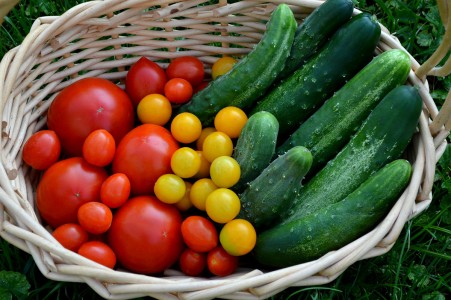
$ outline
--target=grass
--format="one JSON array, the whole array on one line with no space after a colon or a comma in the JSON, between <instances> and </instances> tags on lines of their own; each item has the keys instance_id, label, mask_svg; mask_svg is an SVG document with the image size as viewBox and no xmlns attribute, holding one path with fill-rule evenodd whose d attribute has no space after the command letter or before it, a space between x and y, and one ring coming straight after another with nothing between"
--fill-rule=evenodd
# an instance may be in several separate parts
<instances>
[{"instance_id":1,"label":"grass","mask_svg":"<svg viewBox=\"0 0 451 300\"><path fill-rule=\"evenodd\" d=\"M433 202L427 211L407 223L397 242L391 251L384 255L356 263L330 284L314 287L291 287L271 299L409 299L438 300L451 298L451 152L449 148L438 163L434 188ZM383 0L369 1L355 1L358 7L377 16L380 22L396 35L407 50L421 63L425 61L437 47L444 32L434 1L420 0ZM99 299L97 295L84 284L49 281L41 274L30 256L5 242L0 240L0 295L0 299ZM9 14L0 30L0 57L20 43L29 30L33 21L39 16L52 15L59 15L82 0L22 0L18 6ZM431 93L439 108L442 104L451 85L451 77L442 78L429 78Z\"/></svg>"}]
</instances>

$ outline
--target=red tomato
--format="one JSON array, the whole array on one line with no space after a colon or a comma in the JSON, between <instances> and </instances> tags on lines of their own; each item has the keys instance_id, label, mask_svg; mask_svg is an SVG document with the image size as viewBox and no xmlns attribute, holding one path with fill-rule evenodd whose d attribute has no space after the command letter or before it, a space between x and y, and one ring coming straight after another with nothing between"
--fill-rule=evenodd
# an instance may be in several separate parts
<instances>
[{"instance_id":1,"label":"red tomato","mask_svg":"<svg viewBox=\"0 0 451 300\"><path fill-rule=\"evenodd\" d=\"M81 245L88 241L89 237L88 233L78 224L74 223L67 223L58 227L54 230L52 234L55 239L63 246L67 249L72 251L77 252Z\"/></svg>"},{"instance_id":2,"label":"red tomato","mask_svg":"<svg viewBox=\"0 0 451 300\"><path fill-rule=\"evenodd\" d=\"M194 251L188 248L186 248L180 256L179 260L179 264L181 271L185 274L189 276L198 276L204 271L207 264L207 257L206 253L202 253Z\"/></svg>"},{"instance_id":3,"label":"red tomato","mask_svg":"<svg viewBox=\"0 0 451 300\"><path fill-rule=\"evenodd\" d=\"M161 126L152 124L144 124L135 128L128 133L117 146L116 152L112 166L114 173L123 173L129 178L131 185L131 191L133 195L153 194L153 188L157 179L162 175L171 172L170 162L172 155L179 147L177 142L168 130Z\"/></svg>"},{"instance_id":4,"label":"red tomato","mask_svg":"<svg viewBox=\"0 0 451 300\"><path fill-rule=\"evenodd\" d=\"M130 199L122 206L117 210L113 218L112 226L108 232L108 239L109 243L116 254L119 262L126 268L134 272L141 273L158 273L163 271L175 263L183 249L183 242L180 228L182 220L181 216L177 208L172 205L163 203L153 196L139 196Z\"/></svg>"},{"instance_id":5,"label":"red tomato","mask_svg":"<svg viewBox=\"0 0 451 300\"><path fill-rule=\"evenodd\" d=\"M115 173L108 177L102 184L100 194L100 198L101 202L111 208L116 208L122 206L126 202L130 195L130 182L128 178L125 174L121 173Z\"/></svg>"},{"instance_id":6,"label":"red tomato","mask_svg":"<svg viewBox=\"0 0 451 300\"><path fill-rule=\"evenodd\" d=\"M203 81L196 87L195 88L193 92L194 93L192 94L197 93L202 90L206 88L209 84L209 81Z\"/></svg>"},{"instance_id":7,"label":"red tomato","mask_svg":"<svg viewBox=\"0 0 451 300\"><path fill-rule=\"evenodd\" d=\"M197 252L207 252L211 250L217 246L218 242L218 235L217 231L213 222L206 218L201 216L194 216L194 215L186 218L183 222L181 228L183 239L187 246L191 249Z\"/></svg>"},{"instance_id":8,"label":"red tomato","mask_svg":"<svg viewBox=\"0 0 451 300\"><path fill-rule=\"evenodd\" d=\"M190 82L193 87L197 86L203 81L205 73L203 64L197 57L189 56L183 56L185 57L180 57L173 60L168 66L166 70L166 73L169 79L176 78L181 78L185 79Z\"/></svg>"},{"instance_id":9,"label":"red tomato","mask_svg":"<svg viewBox=\"0 0 451 300\"><path fill-rule=\"evenodd\" d=\"M100 196L100 186L107 177L107 172L102 168L94 166L88 163L83 159L79 157L75 157L59 161L45 171L37 187L36 194L37 207L40 214L44 221L54 228L66 223L77 223L77 212L79 207L86 202L94 201L98 201Z\"/></svg>"},{"instance_id":10,"label":"red tomato","mask_svg":"<svg viewBox=\"0 0 451 300\"><path fill-rule=\"evenodd\" d=\"M100 129L104 129L110 132L117 143L121 140L124 135L134 127L134 111L132 103L126 93L119 87L106 79L96 78L84 78L70 85L64 89L58 94L49 108L47 121L48 127L56 132L60 139L63 151L70 156L82 156L82 147L86 138L93 130Z\"/></svg>"},{"instance_id":11,"label":"red tomato","mask_svg":"<svg viewBox=\"0 0 451 300\"><path fill-rule=\"evenodd\" d=\"M107 130L103 129L97 129L90 133L85 140L82 148L83 156L85 160L94 165L102 167L106 166L111 163L114 157L115 151L116 146L114 138Z\"/></svg>"},{"instance_id":12,"label":"red tomato","mask_svg":"<svg viewBox=\"0 0 451 300\"><path fill-rule=\"evenodd\" d=\"M117 261L116 256L113 250L106 244L100 241L88 241L79 248L78 253L79 254L91 260L110 268L114 268Z\"/></svg>"},{"instance_id":13,"label":"red tomato","mask_svg":"<svg viewBox=\"0 0 451 300\"><path fill-rule=\"evenodd\" d=\"M57 135L54 131L50 130L42 130L35 133L28 139L24 145L23 150L23 160L29 165L35 169L40 170L45 170L53 164L59 159L61 151L61 144L59 139Z\"/></svg>"},{"instance_id":14,"label":"red tomato","mask_svg":"<svg viewBox=\"0 0 451 300\"><path fill-rule=\"evenodd\" d=\"M188 102L191 98L193 94L193 89L191 84L186 80L182 78L171 78L166 84L164 88L164 92L166 97L168 98L171 103L176 104L182 104Z\"/></svg>"},{"instance_id":15,"label":"red tomato","mask_svg":"<svg viewBox=\"0 0 451 300\"><path fill-rule=\"evenodd\" d=\"M167 77L165 71L156 63L150 60L145 57L141 57L137 62L133 64L127 74L125 82L125 89L132 101L135 107L137 106L141 99L150 94L163 94L165 85L167 81Z\"/></svg>"},{"instance_id":16,"label":"red tomato","mask_svg":"<svg viewBox=\"0 0 451 300\"><path fill-rule=\"evenodd\" d=\"M227 253L222 246L218 246L212 250L208 252L207 257L207 267L209 271L213 274L217 276L226 276L231 274L237 269L238 265L238 256L233 256Z\"/></svg>"},{"instance_id":17,"label":"red tomato","mask_svg":"<svg viewBox=\"0 0 451 300\"><path fill-rule=\"evenodd\" d=\"M110 228L112 221L113 216L112 212L110 208L104 204L100 202L87 202L80 206L77 213L77 218L80 225L88 232L92 234L97 235L104 233Z\"/></svg>"}]
</instances>

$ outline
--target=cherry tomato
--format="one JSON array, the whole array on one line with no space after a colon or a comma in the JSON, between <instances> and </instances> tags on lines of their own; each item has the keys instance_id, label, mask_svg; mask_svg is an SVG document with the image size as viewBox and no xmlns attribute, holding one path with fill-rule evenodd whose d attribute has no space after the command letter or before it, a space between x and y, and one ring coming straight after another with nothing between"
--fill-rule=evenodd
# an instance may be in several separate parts
<instances>
[{"instance_id":1,"label":"cherry tomato","mask_svg":"<svg viewBox=\"0 0 451 300\"><path fill-rule=\"evenodd\" d=\"M29 165L35 169L40 170L44 170L48 168L53 164L58 161L61 151L61 144L59 139L55 131L51 130L42 130L37 132L30 136L24 145L23 150L22 156L24 161Z\"/></svg>"},{"instance_id":2,"label":"cherry tomato","mask_svg":"<svg viewBox=\"0 0 451 300\"><path fill-rule=\"evenodd\" d=\"M137 107L137 115L139 120L143 123L147 123L159 125L163 126L170 120L172 113L172 107L169 99L164 96L160 94L151 94L144 97L139 103Z\"/></svg>"},{"instance_id":3,"label":"cherry tomato","mask_svg":"<svg viewBox=\"0 0 451 300\"><path fill-rule=\"evenodd\" d=\"M153 188L156 181L160 176L167 173L171 173L170 161L173 154L179 147L177 142L168 130L163 127L152 124L143 124L130 131L121 141L117 147L115 156L112 165L112 169L114 173L123 173L129 178L131 185L131 195L153 194Z\"/></svg>"},{"instance_id":4,"label":"cherry tomato","mask_svg":"<svg viewBox=\"0 0 451 300\"><path fill-rule=\"evenodd\" d=\"M207 257L206 253L200 253L192 250L187 247L180 256L179 260L179 264L181 271L185 274L189 276L199 276L205 270L207 263Z\"/></svg>"},{"instance_id":5,"label":"cherry tomato","mask_svg":"<svg viewBox=\"0 0 451 300\"><path fill-rule=\"evenodd\" d=\"M125 90L135 107L136 107L141 100L146 96L150 94L164 94L164 86L167 81L167 77L165 71L156 63L150 60L145 57L141 57L138 61L133 64L127 73L125 81Z\"/></svg>"},{"instance_id":6,"label":"cherry tomato","mask_svg":"<svg viewBox=\"0 0 451 300\"><path fill-rule=\"evenodd\" d=\"M101 129L97 129L90 133L85 140L82 149L83 156L86 161L96 166L102 167L106 166L111 163L114 157L116 146L114 138L107 130Z\"/></svg>"},{"instance_id":7,"label":"cherry tomato","mask_svg":"<svg viewBox=\"0 0 451 300\"><path fill-rule=\"evenodd\" d=\"M113 250L106 244L100 241L88 241L81 246L78 251L78 254L107 267L112 269L116 265L117 259L115 254Z\"/></svg>"},{"instance_id":8,"label":"cherry tomato","mask_svg":"<svg viewBox=\"0 0 451 300\"><path fill-rule=\"evenodd\" d=\"M207 267L209 271L213 274L217 276L226 276L232 274L237 269L238 265L238 256L233 256L227 253L221 245L218 245L217 247L207 253Z\"/></svg>"},{"instance_id":9,"label":"cherry tomato","mask_svg":"<svg viewBox=\"0 0 451 300\"><path fill-rule=\"evenodd\" d=\"M154 192L157 198L161 201L165 203L172 204L179 202L185 195L186 191L186 186L184 180L180 177L174 174L164 174L158 178L155 184L154 188Z\"/></svg>"},{"instance_id":10,"label":"cherry tomato","mask_svg":"<svg viewBox=\"0 0 451 300\"><path fill-rule=\"evenodd\" d=\"M206 137L211 133L216 131L217 130L213 127L206 127L204 128L203 128L199 137L196 141L196 149L199 150L203 150L203 144Z\"/></svg>"},{"instance_id":11,"label":"cherry tomato","mask_svg":"<svg viewBox=\"0 0 451 300\"><path fill-rule=\"evenodd\" d=\"M52 233L53 237L65 248L72 251L77 252L80 247L83 243L87 242L89 237L88 233L78 224L74 223L66 223L56 228Z\"/></svg>"},{"instance_id":12,"label":"cherry tomato","mask_svg":"<svg viewBox=\"0 0 451 300\"><path fill-rule=\"evenodd\" d=\"M188 178L192 177L198 173L200 169L201 165L201 159L198 153L193 149L189 147L182 147L175 151L171 159L171 168L174 173L182 178Z\"/></svg>"},{"instance_id":13,"label":"cherry tomato","mask_svg":"<svg viewBox=\"0 0 451 300\"><path fill-rule=\"evenodd\" d=\"M200 159L200 165L199 170L194 177L195 178L199 179L202 178L206 178L210 176L210 168L211 164L205 157L202 151L197 150L196 152L198 155Z\"/></svg>"},{"instance_id":14,"label":"cherry tomato","mask_svg":"<svg viewBox=\"0 0 451 300\"><path fill-rule=\"evenodd\" d=\"M110 208L104 204L100 202L88 202L81 205L78 210L77 215L78 222L87 232L98 235L106 232L110 228L112 221L113 216L112 212Z\"/></svg>"},{"instance_id":15,"label":"cherry tomato","mask_svg":"<svg viewBox=\"0 0 451 300\"><path fill-rule=\"evenodd\" d=\"M220 232L220 242L224 249L230 254L236 256L241 256L247 254L255 247L256 241L257 236L256 231L252 224L248 221L243 219L233 219L225 224L222 228Z\"/></svg>"},{"instance_id":16,"label":"cherry tomato","mask_svg":"<svg viewBox=\"0 0 451 300\"><path fill-rule=\"evenodd\" d=\"M171 103L176 104L182 104L188 102L191 98L193 94L193 88L190 83L186 80L182 78L171 78L166 84L164 88L164 93Z\"/></svg>"},{"instance_id":17,"label":"cherry tomato","mask_svg":"<svg viewBox=\"0 0 451 300\"><path fill-rule=\"evenodd\" d=\"M185 183L186 189L185 194L182 199L174 204L175 207L181 211L187 211L193 206L189 197L191 188L192 187L192 183L188 181L185 181Z\"/></svg>"},{"instance_id":18,"label":"cherry tomato","mask_svg":"<svg viewBox=\"0 0 451 300\"><path fill-rule=\"evenodd\" d=\"M229 189L223 188L218 188L210 193L207 197L205 205L206 211L209 217L214 221L218 223L226 223L230 221L235 218L238 214L240 210L241 204L239 198L236 193Z\"/></svg>"},{"instance_id":19,"label":"cherry tomato","mask_svg":"<svg viewBox=\"0 0 451 300\"><path fill-rule=\"evenodd\" d=\"M100 193L100 198L101 202L111 208L117 208L124 204L130 196L130 192L131 188L130 185L130 181L126 175L122 173L116 173L111 175L102 183Z\"/></svg>"},{"instance_id":20,"label":"cherry tomato","mask_svg":"<svg viewBox=\"0 0 451 300\"><path fill-rule=\"evenodd\" d=\"M86 138L93 130L100 129L104 129L110 132L117 143L121 140L124 135L134 127L134 112L132 104L126 93L119 87L113 83L105 79L99 78L84 78L73 83L62 90L56 97L49 108L47 116L47 124L49 129L54 130L60 139L62 148L65 153L70 156L82 156L82 147Z\"/></svg>"},{"instance_id":21,"label":"cherry tomato","mask_svg":"<svg viewBox=\"0 0 451 300\"><path fill-rule=\"evenodd\" d=\"M239 180L241 175L241 170L240 166L237 161L233 158L229 156L221 156L213 160L210 167L210 176L213 181L218 187L227 188L231 187L236 184Z\"/></svg>"},{"instance_id":22,"label":"cherry tomato","mask_svg":"<svg viewBox=\"0 0 451 300\"><path fill-rule=\"evenodd\" d=\"M76 157L58 161L45 171L37 187L36 194L36 201L38 210L44 221L54 228L66 223L77 223L77 212L79 207L86 202L95 201L99 201L101 185L108 176L104 168L97 167L90 164L80 157Z\"/></svg>"},{"instance_id":23,"label":"cherry tomato","mask_svg":"<svg viewBox=\"0 0 451 300\"><path fill-rule=\"evenodd\" d=\"M182 236L185 243L189 248L197 252L207 252L211 250L217 246L218 242L218 233L215 226L213 222L206 218L201 216L192 215L187 217L182 223L181 228Z\"/></svg>"},{"instance_id":24,"label":"cherry tomato","mask_svg":"<svg viewBox=\"0 0 451 300\"><path fill-rule=\"evenodd\" d=\"M212 78L215 79L222 75L223 75L230 71L237 62L237 60L231 57L225 56L227 57L222 57L220 58L213 64L212 69Z\"/></svg>"},{"instance_id":25,"label":"cherry tomato","mask_svg":"<svg viewBox=\"0 0 451 300\"><path fill-rule=\"evenodd\" d=\"M186 56L180 57L175 59L171 61L166 70L166 73L169 79L176 78L182 78L188 81L194 87L198 86L204 79L205 72L203 63L197 58L192 56Z\"/></svg>"},{"instance_id":26,"label":"cherry tomato","mask_svg":"<svg viewBox=\"0 0 451 300\"><path fill-rule=\"evenodd\" d=\"M192 203L196 208L200 210L205 211L206 207L206 200L207 198L210 193L218 188L210 178L203 178L194 182L191 188L190 195L190 199Z\"/></svg>"},{"instance_id":27,"label":"cherry tomato","mask_svg":"<svg viewBox=\"0 0 451 300\"><path fill-rule=\"evenodd\" d=\"M209 162L211 162L218 157L223 156L231 156L233 152L234 147L233 142L229 136L222 132L216 131L208 135L205 139L202 147L204 155Z\"/></svg>"},{"instance_id":28,"label":"cherry tomato","mask_svg":"<svg viewBox=\"0 0 451 300\"><path fill-rule=\"evenodd\" d=\"M193 94L197 93L202 90L206 88L209 84L209 81L202 81L199 85L194 88Z\"/></svg>"},{"instance_id":29,"label":"cherry tomato","mask_svg":"<svg viewBox=\"0 0 451 300\"><path fill-rule=\"evenodd\" d=\"M108 239L109 243L116 254L120 264L131 271L144 274L161 272L173 265L177 260L184 247L181 232L181 225L182 219L180 214L176 207L159 201L156 197L150 196L139 196L129 200L117 210L114 216L112 225L108 233Z\"/></svg>"},{"instance_id":30,"label":"cherry tomato","mask_svg":"<svg viewBox=\"0 0 451 300\"><path fill-rule=\"evenodd\" d=\"M240 134L242 129L245 125L248 119L246 113L241 109L237 107L232 106L228 106L220 110L216 115L214 119L214 123L216 130L226 133L229 137L234 138L238 138Z\"/></svg>"},{"instance_id":31,"label":"cherry tomato","mask_svg":"<svg viewBox=\"0 0 451 300\"><path fill-rule=\"evenodd\" d=\"M201 122L198 117L191 113L183 112L178 115L172 120L170 130L172 134L176 140L182 143L190 143L196 141L200 137L202 130L202 126Z\"/></svg>"}]
</instances>

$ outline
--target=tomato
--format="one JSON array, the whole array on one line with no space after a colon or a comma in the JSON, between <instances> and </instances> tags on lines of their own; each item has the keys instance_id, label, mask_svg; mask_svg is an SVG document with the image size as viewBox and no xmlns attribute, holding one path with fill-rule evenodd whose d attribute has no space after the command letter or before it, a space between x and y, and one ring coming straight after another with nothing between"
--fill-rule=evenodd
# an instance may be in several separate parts
<instances>
[{"instance_id":1,"label":"tomato","mask_svg":"<svg viewBox=\"0 0 451 300\"><path fill-rule=\"evenodd\" d=\"M204 128L203 128L199 137L196 141L196 149L199 150L203 150L203 143L206 137L211 133L216 131L217 130L213 127L206 127Z\"/></svg>"},{"instance_id":2,"label":"tomato","mask_svg":"<svg viewBox=\"0 0 451 300\"><path fill-rule=\"evenodd\" d=\"M176 104L182 104L188 102L191 98L193 94L193 88L191 84L186 80L182 78L171 78L166 84L164 88L164 93L171 103Z\"/></svg>"},{"instance_id":3,"label":"tomato","mask_svg":"<svg viewBox=\"0 0 451 300\"><path fill-rule=\"evenodd\" d=\"M209 162L211 162L218 157L223 156L231 156L233 152L234 147L233 142L229 136L222 132L216 131L209 134L205 139L202 147L204 155Z\"/></svg>"},{"instance_id":4,"label":"tomato","mask_svg":"<svg viewBox=\"0 0 451 300\"><path fill-rule=\"evenodd\" d=\"M61 144L59 138L56 133L52 130L42 130L35 133L31 136L28 139L24 144L22 156L24 161L29 165L35 169L40 170L45 170L53 164L58 161L61 151Z\"/></svg>"},{"instance_id":5,"label":"tomato","mask_svg":"<svg viewBox=\"0 0 451 300\"><path fill-rule=\"evenodd\" d=\"M86 138L93 130L100 129L104 129L110 132L117 143L121 140L124 135L134 127L134 112L132 104L126 93L119 87L113 83L105 79L99 78L86 78L77 81L63 89L56 97L49 108L47 116L47 124L49 129L54 130L60 139L62 148L65 153L70 156L81 156L83 144Z\"/></svg>"},{"instance_id":6,"label":"tomato","mask_svg":"<svg viewBox=\"0 0 451 300\"><path fill-rule=\"evenodd\" d=\"M227 253L221 245L218 245L217 247L207 253L207 267L209 271L213 274L217 276L226 276L232 274L237 269L238 265L238 260L239 260L237 256L233 256Z\"/></svg>"},{"instance_id":7,"label":"tomato","mask_svg":"<svg viewBox=\"0 0 451 300\"><path fill-rule=\"evenodd\" d=\"M168 130L163 127L152 124L143 124L130 131L121 141L117 147L115 156L112 165L112 169L114 173L123 173L129 178L131 185L131 192L133 195L152 194L154 185L157 179L162 175L167 173L171 173L170 161L173 154L179 147L177 142Z\"/></svg>"},{"instance_id":8,"label":"tomato","mask_svg":"<svg viewBox=\"0 0 451 300\"><path fill-rule=\"evenodd\" d=\"M192 56L186 56L177 58L171 61L166 70L166 73L169 79L176 78L182 78L188 81L194 87L198 86L204 79L205 72L203 63L197 58Z\"/></svg>"},{"instance_id":9,"label":"tomato","mask_svg":"<svg viewBox=\"0 0 451 300\"><path fill-rule=\"evenodd\" d=\"M230 221L236 217L240 211L241 205L239 198L236 193L229 189L225 188L218 188L210 193L207 197L205 204L206 211L209 217L214 221L221 224L226 223Z\"/></svg>"},{"instance_id":10,"label":"tomato","mask_svg":"<svg viewBox=\"0 0 451 300\"><path fill-rule=\"evenodd\" d=\"M216 115L214 119L214 125L217 130L226 133L229 137L234 138L238 138L240 134L242 129L245 125L248 119L246 113L241 109L237 107L231 106L227 106L229 107L222 108Z\"/></svg>"},{"instance_id":11,"label":"tomato","mask_svg":"<svg viewBox=\"0 0 451 300\"><path fill-rule=\"evenodd\" d=\"M196 86L193 92L193 94L198 93L200 91L204 89L209 85L209 81L203 81L197 86Z\"/></svg>"},{"instance_id":12,"label":"tomato","mask_svg":"<svg viewBox=\"0 0 451 300\"><path fill-rule=\"evenodd\" d=\"M207 252L211 250L217 246L219 238L218 237L218 233L215 226L213 222L206 218L201 216L192 215L187 217L182 223L181 228L182 236L185 243L189 248L197 252Z\"/></svg>"},{"instance_id":13,"label":"tomato","mask_svg":"<svg viewBox=\"0 0 451 300\"><path fill-rule=\"evenodd\" d=\"M211 164L205 157L205 156L202 151L197 150L196 152L198 155L200 159L200 165L199 170L194 176L194 178L206 178L210 176L210 168Z\"/></svg>"},{"instance_id":14,"label":"tomato","mask_svg":"<svg viewBox=\"0 0 451 300\"><path fill-rule=\"evenodd\" d=\"M115 254L113 250L106 244L100 241L88 241L81 246L78 251L78 254L107 267L112 269L116 265L117 259Z\"/></svg>"},{"instance_id":15,"label":"tomato","mask_svg":"<svg viewBox=\"0 0 451 300\"><path fill-rule=\"evenodd\" d=\"M125 81L125 90L135 107L136 107L141 100L146 96L150 94L164 94L164 86L167 81L167 77L165 71L156 63L145 57L141 57L138 61L133 64L127 73Z\"/></svg>"},{"instance_id":16,"label":"tomato","mask_svg":"<svg viewBox=\"0 0 451 300\"><path fill-rule=\"evenodd\" d=\"M59 161L46 170L37 186L36 195L36 201L38 210L44 221L54 228L66 223L77 223L77 212L79 207L86 202L95 201L99 201L100 195L100 189L103 182L108 176L106 171L102 168L91 165L82 158L78 157L74 157Z\"/></svg>"},{"instance_id":17,"label":"tomato","mask_svg":"<svg viewBox=\"0 0 451 300\"><path fill-rule=\"evenodd\" d=\"M189 147L182 147L175 151L171 159L171 167L173 172L177 175L183 178L188 178L192 177L198 173L200 169L201 165L201 158L197 152L193 149Z\"/></svg>"},{"instance_id":18,"label":"tomato","mask_svg":"<svg viewBox=\"0 0 451 300\"><path fill-rule=\"evenodd\" d=\"M199 276L205 270L207 263L207 257L206 253L200 253L192 250L187 247L180 256L179 260L179 264L181 271L185 274L189 276Z\"/></svg>"},{"instance_id":19,"label":"tomato","mask_svg":"<svg viewBox=\"0 0 451 300\"><path fill-rule=\"evenodd\" d=\"M241 175L241 170L240 166L237 161L233 158L229 156L221 156L215 159L214 159L210 166L210 176L213 181L218 187L227 188L231 187L236 184L239 180Z\"/></svg>"},{"instance_id":20,"label":"tomato","mask_svg":"<svg viewBox=\"0 0 451 300\"><path fill-rule=\"evenodd\" d=\"M156 197L150 196L139 196L128 200L126 203L117 210L113 218L112 226L108 232L108 239L109 243L116 254L120 264L131 271L139 273L158 273L163 271L173 265L177 260L184 247L181 232L181 225L182 219L178 210L172 205L166 204L160 201Z\"/></svg>"},{"instance_id":21,"label":"tomato","mask_svg":"<svg viewBox=\"0 0 451 300\"><path fill-rule=\"evenodd\" d=\"M110 228L113 216L112 212L110 208L104 204L100 202L88 202L81 205L78 210L77 214L77 218L79 223L87 232L98 235L106 232Z\"/></svg>"},{"instance_id":22,"label":"tomato","mask_svg":"<svg viewBox=\"0 0 451 300\"><path fill-rule=\"evenodd\" d=\"M230 71L237 62L237 60L231 57L221 57L213 64L212 69L212 78L215 79L222 75L223 75Z\"/></svg>"},{"instance_id":23,"label":"tomato","mask_svg":"<svg viewBox=\"0 0 451 300\"><path fill-rule=\"evenodd\" d=\"M206 207L206 200L207 198L210 193L218 188L210 178L203 178L194 182L191 188L190 195L190 199L192 203L196 208L200 210L205 211Z\"/></svg>"},{"instance_id":24,"label":"tomato","mask_svg":"<svg viewBox=\"0 0 451 300\"><path fill-rule=\"evenodd\" d=\"M202 126L201 122L198 117L191 113L187 112L184 112L179 114L173 119L171 123L170 130L172 134L176 140L182 143L190 143L196 141L200 137L202 130Z\"/></svg>"},{"instance_id":25,"label":"tomato","mask_svg":"<svg viewBox=\"0 0 451 300\"><path fill-rule=\"evenodd\" d=\"M224 225L220 232L220 242L224 249L230 254L236 256L241 256L247 254L255 247L256 241L257 236L256 231L252 224L248 221L244 219L233 219Z\"/></svg>"},{"instance_id":26,"label":"tomato","mask_svg":"<svg viewBox=\"0 0 451 300\"><path fill-rule=\"evenodd\" d=\"M185 194L180 201L176 202L174 205L178 210L183 211L187 211L193 206L189 197L191 188L192 187L192 183L188 181L185 181Z\"/></svg>"},{"instance_id":27,"label":"tomato","mask_svg":"<svg viewBox=\"0 0 451 300\"><path fill-rule=\"evenodd\" d=\"M78 224L74 223L67 223L58 227L52 232L52 236L65 248L72 251L77 252L80 247L83 243L87 242L89 237L88 233Z\"/></svg>"},{"instance_id":28,"label":"tomato","mask_svg":"<svg viewBox=\"0 0 451 300\"><path fill-rule=\"evenodd\" d=\"M128 178L125 174L121 173L116 173L111 175L102 183L100 193L100 198L101 202L111 208L116 208L120 206L126 202L130 195L130 182Z\"/></svg>"},{"instance_id":29,"label":"tomato","mask_svg":"<svg viewBox=\"0 0 451 300\"><path fill-rule=\"evenodd\" d=\"M107 130L103 129L97 129L90 133L85 140L82 148L83 158L88 162L96 166L104 167L111 163L114 157L116 146L114 138Z\"/></svg>"},{"instance_id":30,"label":"tomato","mask_svg":"<svg viewBox=\"0 0 451 300\"><path fill-rule=\"evenodd\" d=\"M163 126L170 120L172 113L172 107L169 99L164 96L160 94L151 94L144 97L139 103L137 107L137 115L139 120L143 123L147 123L159 125Z\"/></svg>"},{"instance_id":31,"label":"tomato","mask_svg":"<svg viewBox=\"0 0 451 300\"><path fill-rule=\"evenodd\" d=\"M155 184L154 188L154 192L157 198L161 201L165 203L172 204L176 203L182 199L185 195L186 191L186 186L184 180L180 177L174 174L164 174L158 178Z\"/></svg>"}]
</instances>

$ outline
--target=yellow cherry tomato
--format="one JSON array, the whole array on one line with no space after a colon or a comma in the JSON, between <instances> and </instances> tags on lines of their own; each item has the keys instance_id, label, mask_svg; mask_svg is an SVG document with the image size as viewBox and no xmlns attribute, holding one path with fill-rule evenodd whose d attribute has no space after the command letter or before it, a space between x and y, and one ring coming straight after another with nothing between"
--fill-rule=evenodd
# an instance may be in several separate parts
<instances>
[{"instance_id":1,"label":"yellow cherry tomato","mask_svg":"<svg viewBox=\"0 0 451 300\"><path fill-rule=\"evenodd\" d=\"M216 131L217 130L213 127L205 127L206 128L203 128L200 136L197 140L196 143L196 149L198 150L202 150L203 148L203 143L206 137L211 133Z\"/></svg>"},{"instance_id":2,"label":"yellow cherry tomato","mask_svg":"<svg viewBox=\"0 0 451 300\"><path fill-rule=\"evenodd\" d=\"M176 203L182 199L185 195L186 191L186 186L184 180L180 177L174 174L164 174L158 178L154 186L154 192L156 197L161 201L165 203L172 204Z\"/></svg>"},{"instance_id":3,"label":"yellow cherry tomato","mask_svg":"<svg viewBox=\"0 0 451 300\"><path fill-rule=\"evenodd\" d=\"M212 78L215 79L220 76L225 74L230 71L237 62L237 60L231 57L225 56L227 57L222 57L215 61L215 62L212 67Z\"/></svg>"},{"instance_id":4,"label":"yellow cherry tomato","mask_svg":"<svg viewBox=\"0 0 451 300\"><path fill-rule=\"evenodd\" d=\"M229 137L234 138L238 138L240 134L248 119L246 113L241 109L237 107L232 106L228 106L220 110L216 115L214 119L214 125L217 131L225 132Z\"/></svg>"},{"instance_id":5,"label":"yellow cherry tomato","mask_svg":"<svg viewBox=\"0 0 451 300\"><path fill-rule=\"evenodd\" d=\"M186 189L185 195L184 195L182 199L174 204L180 211L186 211L190 209L193 206L189 197L192 184L191 182L185 181Z\"/></svg>"},{"instance_id":6,"label":"yellow cherry tomato","mask_svg":"<svg viewBox=\"0 0 451 300\"><path fill-rule=\"evenodd\" d=\"M228 222L234 219L238 214L240 210L241 203L239 198L237 194L233 191L229 189L225 188L218 188L209 194L206 200L205 206L207 214L211 219L217 223L223 224Z\"/></svg>"},{"instance_id":7,"label":"yellow cherry tomato","mask_svg":"<svg viewBox=\"0 0 451 300\"><path fill-rule=\"evenodd\" d=\"M174 173L182 178L189 178L197 174L200 169L201 165L201 159L198 154L195 150L189 147L181 147L174 152L171 158L170 165L171 163L171 168Z\"/></svg>"},{"instance_id":8,"label":"yellow cherry tomato","mask_svg":"<svg viewBox=\"0 0 451 300\"><path fill-rule=\"evenodd\" d=\"M195 176L193 177L196 178L206 178L210 176L210 168L211 164L205 157L203 153L203 151L197 150L196 151L201 161L199 170Z\"/></svg>"},{"instance_id":9,"label":"yellow cherry tomato","mask_svg":"<svg viewBox=\"0 0 451 300\"><path fill-rule=\"evenodd\" d=\"M213 181L218 187L227 188L231 187L236 184L239 180L241 175L241 170L240 166L237 161L233 158L229 156L221 156L213 160L210 167L210 176Z\"/></svg>"},{"instance_id":10,"label":"yellow cherry tomato","mask_svg":"<svg viewBox=\"0 0 451 300\"><path fill-rule=\"evenodd\" d=\"M218 188L210 178L203 178L194 182L191 188L190 195L190 199L192 203L196 208L200 210L205 211L206 207L206 200L209 194Z\"/></svg>"},{"instance_id":11,"label":"yellow cherry tomato","mask_svg":"<svg viewBox=\"0 0 451 300\"><path fill-rule=\"evenodd\" d=\"M233 219L224 225L220 232L220 242L223 247L230 255L237 256L241 256L249 253L255 247L257 236L256 231L254 227L249 221L242 219Z\"/></svg>"},{"instance_id":12,"label":"yellow cherry tomato","mask_svg":"<svg viewBox=\"0 0 451 300\"><path fill-rule=\"evenodd\" d=\"M160 94L151 94L146 96L138 103L137 110L137 115L139 120L143 123L147 123L159 125L163 126L168 122L171 117L172 113L172 108L171 104L168 99L164 96Z\"/></svg>"},{"instance_id":13,"label":"yellow cherry tomato","mask_svg":"<svg viewBox=\"0 0 451 300\"><path fill-rule=\"evenodd\" d=\"M170 130L175 139L179 142L184 143L191 143L195 141L199 138L202 131L202 126L201 122L197 116L191 113L187 112L183 112L178 115L173 119L171 123Z\"/></svg>"},{"instance_id":14,"label":"yellow cherry tomato","mask_svg":"<svg viewBox=\"0 0 451 300\"><path fill-rule=\"evenodd\" d=\"M233 142L230 137L226 134L222 132L217 131L208 135L205 139L203 145L203 151L204 155L209 162L213 162L214 159L220 156L231 156L233 152Z\"/></svg>"}]
</instances>

